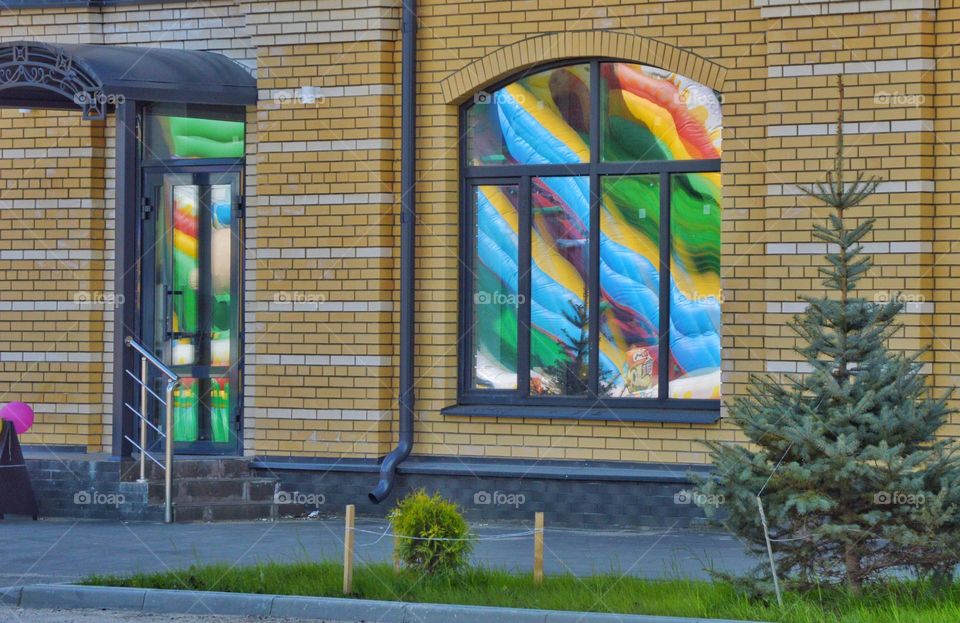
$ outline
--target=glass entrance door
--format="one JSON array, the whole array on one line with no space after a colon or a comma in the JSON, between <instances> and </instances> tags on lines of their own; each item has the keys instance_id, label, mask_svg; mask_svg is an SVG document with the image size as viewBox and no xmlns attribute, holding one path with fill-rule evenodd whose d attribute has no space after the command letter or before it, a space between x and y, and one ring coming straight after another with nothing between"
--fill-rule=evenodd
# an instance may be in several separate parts
<instances>
[{"instance_id":1,"label":"glass entrance door","mask_svg":"<svg viewBox=\"0 0 960 623\"><path fill-rule=\"evenodd\" d=\"M182 170L145 174L143 290L144 338L167 365L182 377L181 387L174 394L174 437L177 453L202 454L233 454L239 452L240 399L240 310L241 224L239 216L239 173L208 167L186 167Z\"/></svg>"}]
</instances>

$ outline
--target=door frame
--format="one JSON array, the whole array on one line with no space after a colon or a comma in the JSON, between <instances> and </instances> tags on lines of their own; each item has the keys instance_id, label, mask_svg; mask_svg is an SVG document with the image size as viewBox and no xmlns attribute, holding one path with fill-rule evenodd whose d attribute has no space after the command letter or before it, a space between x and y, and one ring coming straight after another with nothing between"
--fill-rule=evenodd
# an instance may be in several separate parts
<instances>
[{"instance_id":1,"label":"door frame","mask_svg":"<svg viewBox=\"0 0 960 623\"><path fill-rule=\"evenodd\" d=\"M181 175L214 174L236 175L234 224L231 228L239 244L231 244L231 291L237 295L231 297L231 313L237 329L231 332L231 347L236 349L235 363L232 367L231 394L235 395L232 411L229 415L235 437L232 444L215 444L210 441L176 442L177 454L199 455L239 456L243 454L244 359L244 282L245 260L244 246L245 236L244 202L245 196L245 158L229 159L198 159L171 160L153 160L142 163L138 174L139 190L137 221L137 259L140 269L137 276L137 322L141 339L151 350L155 350L155 325L156 302L154 286L156 265L154 251L146 246L155 243L154 234L147 235L160 216L160 205L153 205L155 187L151 179L162 179L165 174ZM162 441L154 434L148 445L152 448L162 447Z\"/></svg>"}]
</instances>

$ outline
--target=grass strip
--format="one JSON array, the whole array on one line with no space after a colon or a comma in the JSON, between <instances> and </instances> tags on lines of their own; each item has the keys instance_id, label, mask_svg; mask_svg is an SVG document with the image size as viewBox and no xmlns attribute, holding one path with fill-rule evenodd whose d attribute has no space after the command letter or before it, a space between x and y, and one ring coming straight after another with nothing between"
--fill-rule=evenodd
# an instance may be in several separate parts
<instances>
[{"instance_id":1,"label":"grass strip","mask_svg":"<svg viewBox=\"0 0 960 623\"><path fill-rule=\"evenodd\" d=\"M456 575L427 577L405 570L398 573L388 564L359 565L354 572L354 597L366 599L633 614L717 618L794 623L957 623L960 619L960 587L935 597L919 583L901 581L869 587L863 598L855 599L841 589L827 589L803 595L788 593L783 612L774 604L748 599L726 583L677 579L651 580L605 573L582 578L570 575L549 575L542 586L534 586L530 575L476 567ZM289 595L342 597L342 565L330 562L301 562L293 563L266 563L242 567L215 564L191 566L185 570L125 576L92 576L81 583L91 585Z\"/></svg>"}]
</instances>

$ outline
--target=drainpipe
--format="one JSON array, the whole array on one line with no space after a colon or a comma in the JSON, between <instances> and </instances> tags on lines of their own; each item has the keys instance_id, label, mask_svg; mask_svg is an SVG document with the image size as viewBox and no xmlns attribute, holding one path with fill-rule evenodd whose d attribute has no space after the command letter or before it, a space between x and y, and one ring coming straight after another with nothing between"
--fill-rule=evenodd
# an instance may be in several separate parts
<instances>
[{"instance_id":1,"label":"drainpipe","mask_svg":"<svg viewBox=\"0 0 960 623\"><path fill-rule=\"evenodd\" d=\"M416 0L403 0L402 19L401 114L401 193L400 324L399 355L399 444L382 460L379 483L368 495L372 502L379 503L389 496L394 486L397 466L409 456L412 450L414 430L414 372L415 248L415 165L416 117L415 113L416 93Z\"/></svg>"}]
</instances>

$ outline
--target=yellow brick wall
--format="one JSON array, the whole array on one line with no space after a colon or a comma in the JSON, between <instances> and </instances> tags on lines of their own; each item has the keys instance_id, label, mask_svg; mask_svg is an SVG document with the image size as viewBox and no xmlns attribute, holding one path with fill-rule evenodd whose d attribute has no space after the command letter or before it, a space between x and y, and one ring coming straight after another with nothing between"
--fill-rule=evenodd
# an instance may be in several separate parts
<instances>
[{"instance_id":1,"label":"yellow brick wall","mask_svg":"<svg viewBox=\"0 0 960 623\"><path fill-rule=\"evenodd\" d=\"M934 280L931 268L942 260L934 254L934 93L939 89L933 70L935 32L946 11L935 2L825 3L744 0L672 2L422 2L421 94L418 102L424 127L419 144L421 223L419 261L435 257L429 284L418 294L418 452L431 454L695 462L707 460L698 439L737 439L737 432L724 422L714 426L453 418L437 415L440 408L455 402L457 309L456 293L458 213L456 106L467 94L534 63L584 55L612 56L665 67L697 79L722 91L724 120L723 320L724 396L742 394L749 373L798 370L792 333L783 325L797 310L800 295L818 292L822 250L811 244L810 226L826 213L798 197L792 185L814 181L829 164L835 140L829 127L836 119L836 74L846 73L848 142L853 168L872 170L885 180L880 192L857 211L857 216L878 218L872 244L877 269L864 286L876 297L903 291L910 299L904 331L894 342L897 347L921 348L939 340L932 332ZM641 41L598 33L597 29L640 37ZM934 384L948 386L955 383L937 376ZM704 69L712 63L722 66L727 72ZM938 349L928 359L944 358Z\"/></svg>"},{"instance_id":2,"label":"yellow brick wall","mask_svg":"<svg viewBox=\"0 0 960 623\"><path fill-rule=\"evenodd\" d=\"M931 261L924 270L924 279L932 281L930 293L935 312L929 316L935 385L941 389L955 389L960 382L960 307L958 303L957 280L960 275L960 255L958 245L960 236L960 175L960 134L957 130L960 117L960 87L956 80L956 72L960 67L960 51L957 47L957 35L960 31L960 3L956 0L941 0L931 35L935 68L932 72L933 88L925 95L933 122L930 165L924 172L934 181L936 191L931 199L931 238L933 246ZM955 416L943 432L951 436L960 436L960 418Z\"/></svg>"},{"instance_id":3,"label":"yellow brick wall","mask_svg":"<svg viewBox=\"0 0 960 623\"><path fill-rule=\"evenodd\" d=\"M952 76L960 63L955 45L960 9L956 0L805 1L793 0L521 0L515 2L420 0L418 90L417 411L416 454L698 463L707 460L700 439L737 439L737 431L725 421L712 426L440 416L440 409L456 402L458 234L458 107L472 92L537 63L583 56L615 57L669 68L721 90L724 116L723 319L723 393L728 397L742 393L749 373L798 370L786 319L800 309L799 296L819 292L820 247L811 245L810 226L825 214L795 192L794 185L816 180L832 155L837 73L845 74L849 153L853 166L880 174L884 185L856 214L879 219L870 248L878 268L865 284L872 296L904 291L910 303L897 347L933 346L926 360L937 388L953 387L960 373L953 281L960 274L953 230L959 219L953 152L958 99ZM399 9L393 0L367 0L355 3L253 2L175 3L83 11L53 10L0 13L10 37L216 50L257 69L260 103L248 116L246 283L245 453L375 458L395 443L399 235ZM58 193L63 179L87 178L71 192L109 200L95 215L109 220L112 203L111 121L98 130L75 115L50 115L74 136L96 135L100 162L32 164L25 157L9 160L30 173L5 176L2 199L20 198L30 180ZM80 268L59 275L31 260L15 266L0 253L9 296L39 302L59 279L82 282ZM109 413L102 410L82 423L46 412L32 440L61 444L71 423L90 448L109 443ZM25 312L0 309L1 339L41 320L44 334L64 326L60 317L24 318ZM83 333L84 347L108 360L112 327L101 316ZM54 371L45 369L32 380L34 401L55 404ZM7 218L0 229L2 244L29 243ZM112 234L96 237L93 219L83 243L112 251ZM6 113L0 139L6 149L19 115ZM113 270L107 256L94 270L105 289ZM108 404L91 387L82 393L87 405ZM49 123L47 115L33 114L34 124ZM960 431L959 418L944 433ZM36 349L19 342L11 351Z\"/></svg>"},{"instance_id":4,"label":"yellow brick wall","mask_svg":"<svg viewBox=\"0 0 960 623\"><path fill-rule=\"evenodd\" d=\"M375 457L390 450L390 425L394 416L396 317L396 206L398 55L399 12L390 0L371 0L342 8L339 3L323 3L313 11L295 3L253 3L247 29L257 51L259 100L257 116L256 190L249 193L247 228L245 446L249 454ZM314 102L303 99L304 87L314 90Z\"/></svg>"},{"instance_id":5,"label":"yellow brick wall","mask_svg":"<svg viewBox=\"0 0 960 623\"><path fill-rule=\"evenodd\" d=\"M5 109L0 114L0 371L0 402L19 400L33 405L38 423L24 438L25 443L53 443L101 448L108 405L104 401L105 359L105 313L113 307L105 279L107 224L105 169L105 124L82 122L79 114Z\"/></svg>"},{"instance_id":6,"label":"yellow brick wall","mask_svg":"<svg viewBox=\"0 0 960 623\"><path fill-rule=\"evenodd\" d=\"M678 424L568 421L539 419L443 417L438 410L456 401L457 285L458 209L457 106L475 91L534 64L575 57L617 57L675 70L723 91L725 96L724 239L739 225L735 215L747 216L743 198L753 195L742 183L757 183L749 178L753 163L730 149L731 128L749 126L745 102L752 101L749 80L751 64L762 65L762 57L752 62L750 57L762 51L759 13L743 2L611 2L426 2L421 2L420 98L419 193L418 261L422 267L430 257L429 286L418 293L418 417L415 453L553 459L645 461L669 463L706 461L698 440L708 436L732 439L735 432L722 425L708 427ZM736 301L725 312L738 307L731 277L740 275L724 267L725 298ZM731 331L724 338L724 354L736 355Z\"/></svg>"},{"instance_id":7,"label":"yellow brick wall","mask_svg":"<svg viewBox=\"0 0 960 623\"><path fill-rule=\"evenodd\" d=\"M0 172L0 324L3 338L0 347L0 402L23 401L35 407L36 425L23 437L23 443L85 446L100 451L108 440L109 396L104 395L109 362L104 347L107 329L105 309L111 309L107 275L105 175L105 123L85 123L74 113L0 109ZM54 37L66 43L88 43L95 28L93 14L82 9L0 13L0 41Z\"/></svg>"}]
</instances>

